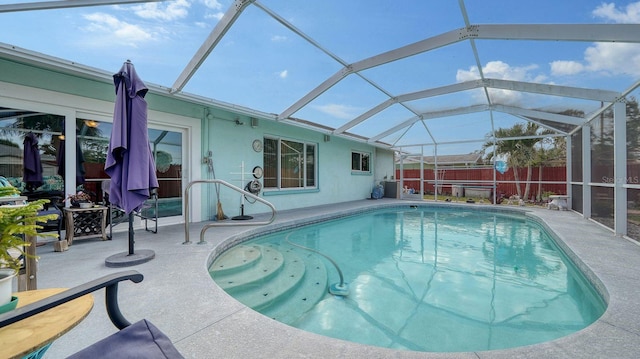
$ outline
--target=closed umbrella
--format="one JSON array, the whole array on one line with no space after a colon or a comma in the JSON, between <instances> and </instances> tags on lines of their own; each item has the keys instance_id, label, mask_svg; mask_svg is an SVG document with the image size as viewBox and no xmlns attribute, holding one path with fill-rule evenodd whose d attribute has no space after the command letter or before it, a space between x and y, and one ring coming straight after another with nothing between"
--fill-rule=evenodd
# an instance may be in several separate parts
<instances>
[{"instance_id":1,"label":"closed umbrella","mask_svg":"<svg viewBox=\"0 0 640 359\"><path fill-rule=\"evenodd\" d=\"M23 144L24 145L23 152L23 182L25 183L27 191L32 191L43 185L43 182L41 158L38 146L38 140L34 133L30 132L25 136Z\"/></svg>"},{"instance_id":2,"label":"closed umbrella","mask_svg":"<svg viewBox=\"0 0 640 359\"><path fill-rule=\"evenodd\" d=\"M129 217L129 253L120 253L107 258L106 265L113 267L127 266L143 263L154 258L155 254L150 250L140 250L135 253L134 246L133 219L134 211L138 211L149 197L153 189L158 187L155 166L149 143L147 124L147 104L144 98L148 90L137 74L132 63L128 60L123 65L119 72L113 75L116 94L112 131L105 166L105 171L110 177L109 199L111 203L124 211Z\"/></svg>"}]
</instances>

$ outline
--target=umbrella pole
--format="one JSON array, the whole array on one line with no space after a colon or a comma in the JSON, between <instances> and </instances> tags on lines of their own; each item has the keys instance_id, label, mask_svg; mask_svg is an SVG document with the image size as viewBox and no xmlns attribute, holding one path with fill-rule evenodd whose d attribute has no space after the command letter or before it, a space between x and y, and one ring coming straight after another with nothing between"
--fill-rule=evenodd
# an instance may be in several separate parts
<instances>
[{"instance_id":1,"label":"umbrella pole","mask_svg":"<svg viewBox=\"0 0 640 359\"><path fill-rule=\"evenodd\" d=\"M134 214L132 211L129 215L129 230L128 234L129 244L129 252L123 252L112 255L105 260L105 265L108 267L123 267L141 264L149 261L155 257L155 253L153 250L141 249L134 253L134 233L133 224Z\"/></svg>"},{"instance_id":2,"label":"umbrella pole","mask_svg":"<svg viewBox=\"0 0 640 359\"><path fill-rule=\"evenodd\" d=\"M133 228L134 214L135 213L131 212L128 219L129 225L128 231L129 249L129 255L133 255L134 253L134 230Z\"/></svg>"},{"instance_id":3,"label":"umbrella pole","mask_svg":"<svg viewBox=\"0 0 640 359\"><path fill-rule=\"evenodd\" d=\"M241 202L240 206L241 214L238 216L232 217L232 220L249 220L254 218L252 216L244 215L244 205L245 195L242 193L240 194L241 198ZM244 184L244 161L242 161L241 164L241 184Z\"/></svg>"}]
</instances>

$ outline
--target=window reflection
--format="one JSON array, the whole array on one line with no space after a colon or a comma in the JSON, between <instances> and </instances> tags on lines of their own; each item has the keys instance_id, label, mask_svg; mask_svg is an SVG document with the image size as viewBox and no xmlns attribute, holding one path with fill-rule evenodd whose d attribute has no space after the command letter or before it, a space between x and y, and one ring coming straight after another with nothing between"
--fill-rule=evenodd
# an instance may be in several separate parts
<instances>
[{"instance_id":1,"label":"window reflection","mask_svg":"<svg viewBox=\"0 0 640 359\"><path fill-rule=\"evenodd\" d=\"M181 195L182 189L182 133L172 131L155 129L148 129L151 150L156 162L156 174L159 182L158 197L158 217L178 216L182 214ZM107 180L108 176L104 171L104 166L113 124L105 122L82 120L82 128L79 139L85 159L86 177L85 188L95 193L101 202L103 200L102 181Z\"/></svg>"},{"instance_id":2,"label":"window reflection","mask_svg":"<svg viewBox=\"0 0 640 359\"><path fill-rule=\"evenodd\" d=\"M8 179L11 184L23 193L27 192L26 185L23 181L24 157L24 139L31 132L37 140L42 168L42 185L36 188L29 188L29 192L49 192L57 196L63 196L64 186L63 178L58 175L57 151L60 141L62 117L53 115L17 109L0 108L0 174Z\"/></svg>"},{"instance_id":3,"label":"window reflection","mask_svg":"<svg viewBox=\"0 0 640 359\"><path fill-rule=\"evenodd\" d=\"M316 186L316 170L317 166L316 149L316 145L312 144L280 139L268 138L264 138L264 152L263 156L264 172L264 184L265 188L308 188Z\"/></svg>"},{"instance_id":4,"label":"window reflection","mask_svg":"<svg viewBox=\"0 0 640 359\"><path fill-rule=\"evenodd\" d=\"M76 185L92 194L97 202L103 201L102 182L109 178L104 171L104 165L113 124L92 119L76 119L76 130L78 147L75 161L64 154L64 117L56 115L0 107L0 175L9 179L11 183L22 191L27 190L22 182L23 168L23 147L24 137L31 132L37 137L42 161L44 185L35 190L40 191L59 191L64 197L64 166L75 163L77 175ZM150 144L156 162L157 174L160 187L158 191L159 199L158 217L178 216L182 214L182 133L158 129L149 129Z\"/></svg>"}]
</instances>

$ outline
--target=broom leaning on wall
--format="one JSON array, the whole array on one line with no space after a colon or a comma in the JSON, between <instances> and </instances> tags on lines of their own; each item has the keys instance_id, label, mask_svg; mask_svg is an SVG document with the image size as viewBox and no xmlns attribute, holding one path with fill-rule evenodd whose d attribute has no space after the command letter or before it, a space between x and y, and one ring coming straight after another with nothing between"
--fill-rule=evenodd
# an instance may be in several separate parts
<instances>
[{"instance_id":1,"label":"broom leaning on wall","mask_svg":"<svg viewBox=\"0 0 640 359\"><path fill-rule=\"evenodd\" d=\"M215 186L217 200L216 215L216 220L222 220L229 218L224 214L221 202L220 201L220 184L216 183ZM204 158L207 164L208 170L211 174L214 180L216 179L215 172L213 164L212 155L211 151L209 151L208 156Z\"/></svg>"}]
</instances>

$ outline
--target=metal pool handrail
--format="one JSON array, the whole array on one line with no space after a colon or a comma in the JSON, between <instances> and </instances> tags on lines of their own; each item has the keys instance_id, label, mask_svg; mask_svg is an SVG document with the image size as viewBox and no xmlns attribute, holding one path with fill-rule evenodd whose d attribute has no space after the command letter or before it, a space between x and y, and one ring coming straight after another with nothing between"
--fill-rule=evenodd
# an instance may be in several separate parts
<instances>
[{"instance_id":1,"label":"metal pool handrail","mask_svg":"<svg viewBox=\"0 0 640 359\"><path fill-rule=\"evenodd\" d=\"M225 181L217 179L212 179L208 180L199 180L191 181L187 186L185 190L185 241L183 244L190 244L189 233L189 225L190 221L189 210L190 207L189 202L189 195L191 187L196 184L211 183L220 184L262 203L268 206L271 210L271 216L269 220L265 221L251 221L217 222L206 224L202 229L200 233L200 240L197 244L202 244L206 243L204 240L204 234L207 229L217 226L249 226L266 225L271 223L275 220L276 214L276 208L269 202L251 193L229 183Z\"/></svg>"}]
</instances>

